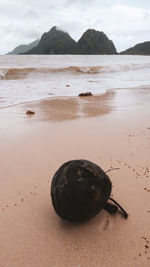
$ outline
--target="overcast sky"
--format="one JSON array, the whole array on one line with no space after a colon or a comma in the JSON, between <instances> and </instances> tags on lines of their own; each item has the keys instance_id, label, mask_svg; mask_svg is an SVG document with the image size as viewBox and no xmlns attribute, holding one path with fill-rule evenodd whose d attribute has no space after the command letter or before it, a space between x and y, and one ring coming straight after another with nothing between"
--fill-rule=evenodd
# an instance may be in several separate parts
<instances>
[{"instance_id":1,"label":"overcast sky","mask_svg":"<svg viewBox=\"0 0 150 267\"><path fill-rule=\"evenodd\" d=\"M49 31L51 27L55 25L67 32L77 41L86 29L91 28L102 31L113 41L118 51L121 51L138 43L146 41L150 41L150 0L52 0L0 0L0 53L3 54L11 50L18 45L31 42L38 38L40 38L43 33Z\"/></svg>"}]
</instances>

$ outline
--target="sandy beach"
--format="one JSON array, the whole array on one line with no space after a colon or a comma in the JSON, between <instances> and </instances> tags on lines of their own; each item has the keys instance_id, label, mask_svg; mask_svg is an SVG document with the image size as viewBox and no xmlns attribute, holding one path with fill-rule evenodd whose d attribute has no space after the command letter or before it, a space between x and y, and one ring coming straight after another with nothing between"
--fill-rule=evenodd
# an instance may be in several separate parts
<instances>
[{"instance_id":1,"label":"sandy beach","mask_svg":"<svg viewBox=\"0 0 150 267\"><path fill-rule=\"evenodd\" d=\"M144 88L142 90L134 89L117 89L102 96L92 96L88 98L70 97L56 98L0 109L0 160L1 164L0 171L0 267L85 267L114 266L137 267L150 266L150 160L150 111L149 107L150 99L150 90ZM104 210L91 220L81 224L72 224L62 220L56 215L51 203L50 192L51 179L58 167L66 161L72 159L87 159L96 163L105 171L111 168L120 168L109 173L110 178L113 184L112 195L124 208L130 215L126 221L119 212L114 217ZM35 116L29 116L25 114L28 109L35 110Z\"/></svg>"}]
</instances>

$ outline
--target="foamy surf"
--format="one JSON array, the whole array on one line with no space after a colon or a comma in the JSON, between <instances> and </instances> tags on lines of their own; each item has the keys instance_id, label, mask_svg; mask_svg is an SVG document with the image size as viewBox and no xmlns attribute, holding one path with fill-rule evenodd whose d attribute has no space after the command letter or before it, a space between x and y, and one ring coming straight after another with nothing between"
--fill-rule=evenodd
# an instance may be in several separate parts
<instances>
[{"instance_id":1,"label":"foamy surf","mask_svg":"<svg viewBox=\"0 0 150 267\"><path fill-rule=\"evenodd\" d=\"M53 55L49 56L47 55L39 56L33 55L35 56L0 56L0 107L4 107L25 102L34 101L55 96L76 96L80 93L88 91L92 92L94 94L104 94L111 89L122 88L129 88L146 86L149 87L150 83L149 75L150 67L149 57L129 56L93 56L73 55L57 56Z\"/></svg>"},{"instance_id":2,"label":"foamy surf","mask_svg":"<svg viewBox=\"0 0 150 267\"><path fill-rule=\"evenodd\" d=\"M35 74L33 75L48 74L59 74L60 72L78 74L88 74L99 73L105 68L101 66L91 66L87 67L73 66L69 66L71 67L57 68L4 68L0 69L0 79L22 79L29 75Z\"/></svg>"},{"instance_id":3,"label":"foamy surf","mask_svg":"<svg viewBox=\"0 0 150 267\"><path fill-rule=\"evenodd\" d=\"M53 74L65 73L82 74L89 74L106 73L110 73L134 70L146 69L150 69L150 64L125 64L116 64L116 66L90 66L86 67L80 66L74 66L58 68L10 68L1 68L0 71L0 79L22 79L26 77L26 76L33 75L48 74L46 75Z\"/></svg>"}]
</instances>

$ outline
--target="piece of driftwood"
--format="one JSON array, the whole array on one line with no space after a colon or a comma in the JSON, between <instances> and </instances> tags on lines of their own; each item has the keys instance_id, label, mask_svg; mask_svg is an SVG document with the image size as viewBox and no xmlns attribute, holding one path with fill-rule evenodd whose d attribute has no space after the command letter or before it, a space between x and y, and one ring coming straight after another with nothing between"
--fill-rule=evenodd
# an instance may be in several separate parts
<instances>
[{"instance_id":1,"label":"piece of driftwood","mask_svg":"<svg viewBox=\"0 0 150 267\"><path fill-rule=\"evenodd\" d=\"M28 110L26 112L27 115L34 115L36 113L34 111Z\"/></svg>"},{"instance_id":2,"label":"piece of driftwood","mask_svg":"<svg viewBox=\"0 0 150 267\"><path fill-rule=\"evenodd\" d=\"M90 92L86 92L84 93L80 93L79 96L82 97L86 96L90 96L94 95Z\"/></svg>"},{"instance_id":3,"label":"piece of driftwood","mask_svg":"<svg viewBox=\"0 0 150 267\"><path fill-rule=\"evenodd\" d=\"M122 207L114 200L110 196L112 188L112 184L107 174L97 165L87 160L72 160L63 164L56 172L52 180L51 187L51 193L52 203L55 210L58 215L64 219L75 222L81 222L89 219L93 217L97 214L103 209L107 210L109 213L114 214L116 213L119 207L123 213L124 218L128 218L128 215ZM115 205L109 202L108 201L114 202Z\"/></svg>"}]
</instances>

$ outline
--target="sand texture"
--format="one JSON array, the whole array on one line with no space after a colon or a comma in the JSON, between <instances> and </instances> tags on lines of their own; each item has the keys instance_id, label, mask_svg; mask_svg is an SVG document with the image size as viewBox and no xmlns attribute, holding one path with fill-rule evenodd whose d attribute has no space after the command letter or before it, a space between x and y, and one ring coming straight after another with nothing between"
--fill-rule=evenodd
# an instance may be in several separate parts
<instances>
[{"instance_id":1,"label":"sand texture","mask_svg":"<svg viewBox=\"0 0 150 267\"><path fill-rule=\"evenodd\" d=\"M111 266L118 267L122 266L131 267L150 266L150 131L150 111L149 107L150 99L149 90L117 90L106 96L81 99L75 98L46 100L41 102L23 105L0 110L0 164L0 267L6 267L85 267ZM105 171L111 168L120 168L109 173L110 178L113 184L112 195L115 200L119 202L128 213L129 217L126 221L119 212L114 216L109 214L104 210L91 220L81 224L74 224L61 220L55 213L49 196L51 180L58 167L66 161L72 159L87 159L96 163ZM25 115L27 108L36 111L34 116Z\"/></svg>"}]
</instances>

